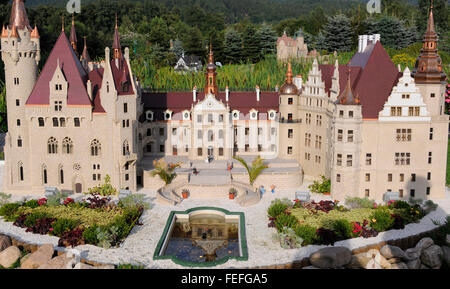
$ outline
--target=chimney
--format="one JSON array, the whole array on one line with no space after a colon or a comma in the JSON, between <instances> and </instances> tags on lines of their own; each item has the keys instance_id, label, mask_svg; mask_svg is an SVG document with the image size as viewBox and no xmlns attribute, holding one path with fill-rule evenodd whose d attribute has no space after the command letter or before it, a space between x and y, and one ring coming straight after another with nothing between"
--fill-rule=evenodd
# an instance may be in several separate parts
<instances>
[{"instance_id":1,"label":"chimney","mask_svg":"<svg viewBox=\"0 0 450 289\"><path fill-rule=\"evenodd\" d=\"M278 83L275 87L275 91L278 92L279 92L279 87Z\"/></svg>"},{"instance_id":2,"label":"chimney","mask_svg":"<svg viewBox=\"0 0 450 289\"><path fill-rule=\"evenodd\" d=\"M368 35L363 35L362 37L362 41L361 52L365 52L364 51L366 48L368 44Z\"/></svg>"},{"instance_id":3,"label":"chimney","mask_svg":"<svg viewBox=\"0 0 450 289\"><path fill-rule=\"evenodd\" d=\"M230 91L229 93L229 88L227 85L225 90L226 98L226 102L229 102L229 95Z\"/></svg>"},{"instance_id":4,"label":"chimney","mask_svg":"<svg viewBox=\"0 0 450 289\"><path fill-rule=\"evenodd\" d=\"M106 47L105 50L105 60L107 66L110 62L110 51L109 47Z\"/></svg>"},{"instance_id":5,"label":"chimney","mask_svg":"<svg viewBox=\"0 0 450 289\"><path fill-rule=\"evenodd\" d=\"M260 99L260 88L257 84L256 88L256 92L257 100L259 103Z\"/></svg>"},{"instance_id":6,"label":"chimney","mask_svg":"<svg viewBox=\"0 0 450 289\"><path fill-rule=\"evenodd\" d=\"M362 43L363 39L361 38L364 36L360 35L359 35L358 50L358 52L362 52Z\"/></svg>"},{"instance_id":7,"label":"chimney","mask_svg":"<svg viewBox=\"0 0 450 289\"><path fill-rule=\"evenodd\" d=\"M93 101L92 92L92 84L90 80L88 80L87 83L87 92L91 100L92 101Z\"/></svg>"},{"instance_id":8,"label":"chimney","mask_svg":"<svg viewBox=\"0 0 450 289\"><path fill-rule=\"evenodd\" d=\"M197 100L197 86L194 86L193 91L193 101L196 102Z\"/></svg>"},{"instance_id":9,"label":"chimney","mask_svg":"<svg viewBox=\"0 0 450 289\"><path fill-rule=\"evenodd\" d=\"M131 60L130 59L129 54L129 49L127 46L125 49L125 56L124 56L127 61Z\"/></svg>"}]
</instances>

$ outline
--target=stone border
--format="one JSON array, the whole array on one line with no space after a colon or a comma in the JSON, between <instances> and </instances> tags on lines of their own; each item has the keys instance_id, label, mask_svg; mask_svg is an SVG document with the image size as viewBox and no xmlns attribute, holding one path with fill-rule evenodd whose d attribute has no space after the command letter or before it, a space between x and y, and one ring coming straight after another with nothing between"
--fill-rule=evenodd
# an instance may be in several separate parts
<instances>
[{"instance_id":1,"label":"stone border","mask_svg":"<svg viewBox=\"0 0 450 289\"><path fill-rule=\"evenodd\" d=\"M438 231L442 227L438 227L429 231L423 232L419 234L399 239L394 240L384 241L362 247L352 250L352 255L356 255L362 253L368 252L369 250L374 249L380 250L384 245L390 245L399 247L403 250L414 247L422 238L427 237ZM274 265L268 266L252 267L244 268L242 269L301 269L311 265L308 257L306 257L299 261L299 260L288 263Z\"/></svg>"},{"instance_id":2,"label":"stone border","mask_svg":"<svg viewBox=\"0 0 450 289\"><path fill-rule=\"evenodd\" d=\"M167 221L161 237L155 249L153 257L154 260L165 260L170 259L176 264L187 267L212 267L223 264L227 262L231 259L234 259L240 261L248 261L248 252L246 235L245 226L245 214L242 212L231 212L225 209L214 207L195 207L197 208L192 208L185 211L171 211L171 212ZM159 254L166 239L169 230L176 214L187 214L202 210L212 210L221 212L227 215L238 215L240 218L239 222L240 230L240 244L242 252L242 256L228 256L216 261L209 262L205 263L194 262L181 260L173 255L165 256L160 256Z\"/></svg>"}]
</instances>

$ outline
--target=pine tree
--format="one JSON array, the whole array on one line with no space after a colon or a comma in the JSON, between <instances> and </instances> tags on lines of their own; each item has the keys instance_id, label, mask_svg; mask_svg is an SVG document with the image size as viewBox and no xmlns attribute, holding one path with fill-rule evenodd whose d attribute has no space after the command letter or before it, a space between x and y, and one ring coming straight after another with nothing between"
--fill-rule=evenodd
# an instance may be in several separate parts
<instances>
[{"instance_id":1,"label":"pine tree","mask_svg":"<svg viewBox=\"0 0 450 289\"><path fill-rule=\"evenodd\" d=\"M262 55L264 56L268 54L275 54L276 52L276 45L277 37L276 33L272 28L271 26L264 23L261 26L257 31L257 37L259 38L261 50Z\"/></svg>"},{"instance_id":2,"label":"pine tree","mask_svg":"<svg viewBox=\"0 0 450 289\"><path fill-rule=\"evenodd\" d=\"M242 36L235 30L231 28L226 31L225 36L225 41L224 52L225 62L228 63L239 63L243 58Z\"/></svg>"},{"instance_id":3,"label":"pine tree","mask_svg":"<svg viewBox=\"0 0 450 289\"><path fill-rule=\"evenodd\" d=\"M206 53L205 47L203 45L203 38L200 30L196 27L190 29L188 34L187 35L183 35L183 42L185 50L187 54L192 55L203 57Z\"/></svg>"},{"instance_id":4,"label":"pine tree","mask_svg":"<svg viewBox=\"0 0 450 289\"><path fill-rule=\"evenodd\" d=\"M404 48L415 42L417 36L414 27L406 28L404 22L400 20L395 17L389 16L383 16L381 19L377 20L370 18L366 20L364 24L366 27L365 34L381 34L381 43L385 46L396 49Z\"/></svg>"},{"instance_id":5,"label":"pine tree","mask_svg":"<svg viewBox=\"0 0 450 289\"><path fill-rule=\"evenodd\" d=\"M243 42L243 50L244 58L248 61L252 62L253 63L258 62L261 58L261 49L258 35L257 34L254 25L250 24L244 28L243 37L242 36Z\"/></svg>"},{"instance_id":6,"label":"pine tree","mask_svg":"<svg viewBox=\"0 0 450 289\"><path fill-rule=\"evenodd\" d=\"M324 39L324 43L317 46L321 46L321 48L327 50L328 52L341 51L351 51L353 42L354 35L350 20L349 18L342 14L338 14L328 18L328 23L324 27L322 31Z\"/></svg>"},{"instance_id":7,"label":"pine tree","mask_svg":"<svg viewBox=\"0 0 450 289\"><path fill-rule=\"evenodd\" d=\"M171 50L171 51L176 57L178 60L185 52L182 43L179 39L177 39L173 42L173 46Z\"/></svg>"}]
</instances>

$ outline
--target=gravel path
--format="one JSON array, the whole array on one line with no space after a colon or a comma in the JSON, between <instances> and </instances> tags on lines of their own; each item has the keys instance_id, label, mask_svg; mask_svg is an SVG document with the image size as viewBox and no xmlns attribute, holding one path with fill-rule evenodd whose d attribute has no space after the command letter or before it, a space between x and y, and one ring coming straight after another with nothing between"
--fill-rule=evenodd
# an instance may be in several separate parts
<instances>
[{"instance_id":1,"label":"gravel path","mask_svg":"<svg viewBox=\"0 0 450 289\"><path fill-rule=\"evenodd\" d=\"M82 250L82 257L98 263L143 265L149 268L185 268L174 263L170 260L153 260L154 251L164 228L169 215L172 210L181 211L200 206L208 206L224 208L230 211L245 212L247 241L249 256L249 261L240 261L232 260L213 268L238 268L264 266L287 263L309 257L312 253L326 246L309 246L290 250L282 249L279 244L272 242L272 235L276 230L267 227L267 209L273 199L286 197L292 200L296 189L279 191L272 195L269 191L264 195L262 201L253 207L242 208L233 201L227 199L209 200L186 200L176 207L156 204L156 192L139 192L146 194L151 209L145 211L141 219L143 226L135 227L128 238L123 242L120 248L106 250L90 245L80 246L76 249ZM334 246L345 246L352 250L371 244L397 239L421 233L437 227L432 221L444 222L450 211L450 193L447 189L446 199L438 201L439 207L436 211L426 216L420 223L407 225L404 230L396 230L380 233L377 237L368 239L360 238L337 242ZM56 246L58 238L27 233L22 229L0 220L0 233L5 233L25 242L37 244L51 243ZM326 198L313 194L312 199L318 201ZM299 190L305 190L309 183L305 183Z\"/></svg>"}]
</instances>

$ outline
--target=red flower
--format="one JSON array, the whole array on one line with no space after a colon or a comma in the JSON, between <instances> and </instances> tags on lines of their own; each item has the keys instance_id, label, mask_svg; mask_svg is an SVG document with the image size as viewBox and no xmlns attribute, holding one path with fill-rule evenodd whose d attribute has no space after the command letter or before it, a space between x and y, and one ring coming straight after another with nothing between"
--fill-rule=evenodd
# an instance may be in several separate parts
<instances>
[{"instance_id":1,"label":"red flower","mask_svg":"<svg viewBox=\"0 0 450 289\"><path fill-rule=\"evenodd\" d=\"M74 200L70 198L68 198L64 200L64 204L66 205L72 203L74 203Z\"/></svg>"},{"instance_id":2,"label":"red flower","mask_svg":"<svg viewBox=\"0 0 450 289\"><path fill-rule=\"evenodd\" d=\"M42 206L47 204L47 199L46 198L42 198L38 200L39 207L40 206Z\"/></svg>"},{"instance_id":3,"label":"red flower","mask_svg":"<svg viewBox=\"0 0 450 289\"><path fill-rule=\"evenodd\" d=\"M362 229L362 227L357 223L353 222L354 228L353 233L357 233L361 231Z\"/></svg>"}]
</instances>

